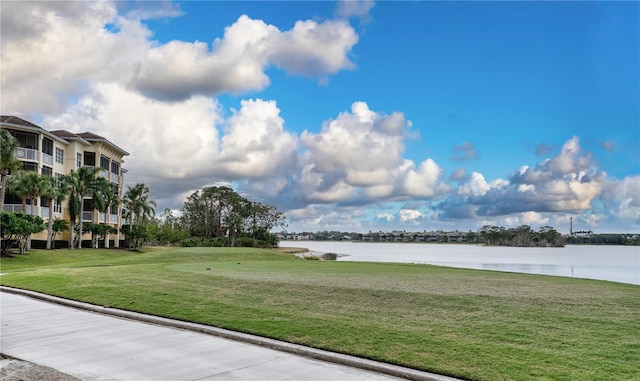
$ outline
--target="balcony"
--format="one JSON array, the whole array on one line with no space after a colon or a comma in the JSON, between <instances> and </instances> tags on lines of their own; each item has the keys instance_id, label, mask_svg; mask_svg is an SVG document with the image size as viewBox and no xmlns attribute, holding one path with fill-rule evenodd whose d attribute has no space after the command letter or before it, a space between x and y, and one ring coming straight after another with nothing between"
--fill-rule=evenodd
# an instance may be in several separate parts
<instances>
[{"instance_id":1,"label":"balcony","mask_svg":"<svg viewBox=\"0 0 640 381\"><path fill-rule=\"evenodd\" d=\"M19 147L17 147L15 151L16 156L19 160L23 160L38 161L39 159L39 151L34 149Z\"/></svg>"},{"instance_id":2,"label":"balcony","mask_svg":"<svg viewBox=\"0 0 640 381\"><path fill-rule=\"evenodd\" d=\"M43 153L43 164L51 166L53 166L53 156L49 155L50 154Z\"/></svg>"},{"instance_id":3,"label":"balcony","mask_svg":"<svg viewBox=\"0 0 640 381\"><path fill-rule=\"evenodd\" d=\"M92 222L93 220L94 212L92 211L86 211L82 212L82 221L85 222Z\"/></svg>"},{"instance_id":4,"label":"balcony","mask_svg":"<svg viewBox=\"0 0 640 381\"><path fill-rule=\"evenodd\" d=\"M111 181L116 184L119 184L119 175L115 173L112 172L111 175Z\"/></svg>"},{"instance_id":5,"label":"balcony","mask_svg":"<svg viewBox=\"0 0 640 381\"><path fill-rule=\"evenodd\" d=\"M26 214L39 216L45 219L49 219L50 207L45 207L26 205ZM5 204L3 208L3 212L18 213L23 213L22 204ZM61 214L61 211L57 212L54 207L54 214Z\"/></svg>"}]
</instances>

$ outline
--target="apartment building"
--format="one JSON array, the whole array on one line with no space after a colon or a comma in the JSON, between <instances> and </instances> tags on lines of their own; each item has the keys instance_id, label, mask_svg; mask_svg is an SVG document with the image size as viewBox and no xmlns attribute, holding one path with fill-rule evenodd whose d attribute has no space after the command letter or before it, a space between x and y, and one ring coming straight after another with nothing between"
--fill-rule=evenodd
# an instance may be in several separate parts
<instances>
[{"instance_id":1,"label":"apartment building","mask_svg":"<svg viewBox=\"0 0 640 381\"><path fill-rule=\"evenodd\" d=\"M103 137L90 132L74 133L64 130L48 131L35 124L15 116L0 116L0 128L5 129L18 141L16 156L23 164L23 170L34 171L46 176L59 177L83 166L100 168L99 174L110 182L121 198L126 170L122 166L124 162L123 157L129 155L126 151ZM86 197L83 201L84 207L83 222L107 223L119 229L122 217L120 207L114 206L106 213L94 209L93 200ZM69 220L69 214L66 201L59 205L54 203L52 210L45 200L41 200L35 205L27 205L27 213L38 215L47 221L50 212L57 218ZM7 192L5 196L4 211L11 212L22 211L22 202L20 198ZM110 236L110 247L118 247L122 235ZM36 240L46 240L46 231L32 237ZM69 241L70 231L55 239ZM82 239L90 239L90 235L84 235Z\"/></svg>"}]
</instances>

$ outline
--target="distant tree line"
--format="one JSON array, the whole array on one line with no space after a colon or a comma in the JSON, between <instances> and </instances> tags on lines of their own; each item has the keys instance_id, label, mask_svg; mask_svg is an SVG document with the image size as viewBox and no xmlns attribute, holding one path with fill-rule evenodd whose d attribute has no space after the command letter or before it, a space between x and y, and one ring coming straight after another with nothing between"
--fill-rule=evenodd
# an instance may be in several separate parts
<instances>
[{"instance_id":1,"label":"distant tree line","mask_svg":"<svg viewBox=\"0 0 640 381\"><path fill-rule=\"evenodd\" d=\"M597 245L625 245L640 246L640 234L595 234L590 231L586 234L577 234L566 236L567 244L578 245L578 244Z\"/></svg>"},{"instance_id":2,"label":"distant tree line","mask_svg":"<svg viewBox=\"0 0 640 381\"><path fill-rule=\"evenodd\" d=\"M507 228L490 225L486 225L477 230L477 236L478 242L493 246L541 247L563 247L566 243L565 237L550 226L544 226L536 231L527 225L522 225L515 228Z\"/></svg>"}]
</instances>

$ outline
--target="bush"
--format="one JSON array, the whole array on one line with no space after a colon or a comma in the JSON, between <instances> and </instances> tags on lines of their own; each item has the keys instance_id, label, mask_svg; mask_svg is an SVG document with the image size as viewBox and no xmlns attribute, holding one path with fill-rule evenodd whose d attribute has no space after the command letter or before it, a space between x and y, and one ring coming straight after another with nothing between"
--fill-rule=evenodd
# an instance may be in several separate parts
<instances>
[{"instance_id":1,"label":"bush","mask_svg":"<svg viewBox=\"0 0 640 381\"><path fill-rule=\"evenodd\" d=\"M206 238L202 237L191 237L182 240L178 242L178 246L185 247L220 247L229 246L229 241L227 237Z\"/></svg>"},{"instance_id":2,"label":"bush","mask_svg":"<svg viewBox=\"0 0 640 381\"><path fill-rule=\"evenodd\" d=\"M337 254L335 253L326 253L321 256L321 258L324 260L337 260Z\"/></svg>"},{"instance_id":3,"label":"bush","mask_svg":"<svg viewBox=\"0 0 640 381\"><path fill-rule=\"evenodd\" d=\"M254 239L250 237L245 237L240 237L235 240L235 245L239 247L253 247L254 245Z\"/></svg>"}]
</instances>

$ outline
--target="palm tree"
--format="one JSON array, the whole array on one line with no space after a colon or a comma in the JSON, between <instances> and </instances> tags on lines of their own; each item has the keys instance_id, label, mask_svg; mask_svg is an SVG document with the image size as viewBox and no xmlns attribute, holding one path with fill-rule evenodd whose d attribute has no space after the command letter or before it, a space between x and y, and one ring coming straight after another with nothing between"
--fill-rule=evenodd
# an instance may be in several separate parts
<instances>
[{"instance_id":1,"label":"palm tree","mask_svg":"<svg viewBox=\"0 0 640 381\"><path fill-rule=\"evenodd\" d=\"M140 224L143 219L155 215L155 209L156 205L155 201L149 199L149 189L144 183L138 183L133 187L129 187L123 199L123 201L129 221L129 236L130 240L133 232L133 223ZM132 244L131 240L128 247L132 248Z\"/></svg>"},{"instance_id":2,"label":"palm tree","mask_svg":"<svg viewBox=\"0 0 640 381\"><path fill-rule=\"evenodd\" d=\"M64 231L69 229L69 225L67 221L63 219L58 219L56 218L53 223L52 228L52 234L51 238L52 242L54 242L56 236L59 232Z\"/></svg>"},{"instance_id":3,"label":"palm tree","mask_svg":"<svg viewBox=\"0 0 640 381\"><path fill-rule=\"evenodd\" d=\"M70 174L66 176L65 187L69 194L70 214L79 214L79 239L78 248L82 248L83 222L84 203L83 201L85 197L92 197L98 205L101 201L101 194L100 190L103 179L96 176L102 168L91 168L83 166L76 171L72 170ZM74 219L72 216L72 242L71 246L73 247L73 229ZM75 212L72 212L72 207L77 208Z\"/></svg>"},{"instance_id":4,"label":"palm tree","mask_svg":"<svg viewBox=\"0 0 640 381\"><path fill-rule=\"evenodd\" d=\"M109 209L113 206L118 206L121 202L117 189L110 183L102 178L99 178L100 195L97 199L96 205L97 209L103 212L105 216L105 223L109 225L109 221L107 220L109 213ZM107 230L105 237L105 248L109 248L109 233Z\"/></svg>"},{"instance_id":5,"label":"palm tree","mask_svg":"<svg viewBox=\"0 0 640 381\"><path fill-rule=\"evenodd\" d=\"M4 210L4 200L9 172L22 168L22 162L14 155L18 144L15 138L5 129L0 129L0 211Z\"/></svg>"},{"instance_id":6,"label":"palm tree","mask_svg":"<svg viewBox=\"0 0 640 381\"><path fill-rule=\"evenodd\" d=\"M41 192L41 196L45 198L49 207L49 211L47 244L46 248L51 250L56 233L54 229L54 223L61 220L54 221L54 214L53 207L55 202L61 203L66 196L66 190L62 182L50 177L44 177L44 186Z\"/></svg>"},{"instance_id":7,"label":"palm tree","mask_svg":"<svg viewBox=\"0 0 640 381\"><path fill-rule=\"evenodd\" d=\"M45 177L43 183L43 187L41 190L41 196L47 200L47 204L49 208L49 212L47 232L47 240L46 249L49 250L51 249L53 230L54 215L53 206L53 202L57 195L56 188L56 184L54 179L50 177Z\"/></svg>"},{"instance_id":8,"label":"palm tree","mask_svg":"<svg viewBox=\"0 0 640 381\"><path fill-rule=\"evenodd\" d=\"M70 175L63 175L60 179L59 185L61 193L68 198L68 204L70 229L70 249L73 250L75 246L74 242L75 226L76 222L79 217L81 207L81 203L75 188L76 179Z\"/></svg>"},{"instance_id":9,"label":"palm tree","mask_svg":"<svg viewBox=\"0 0 640 381\"><path fill-rule=\"evenodd\" d=\"M33 214L33 207L37 205L37 200L41 192L45 185L44 177L36 172L30 171L18 171L8 182L8 191L22 198L22 211L27 214L26 201L30 201L31 210L29 214Z\"/></svg>"}]
</instances>

